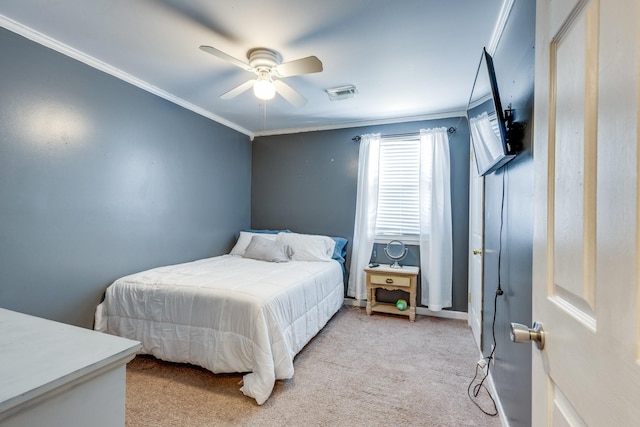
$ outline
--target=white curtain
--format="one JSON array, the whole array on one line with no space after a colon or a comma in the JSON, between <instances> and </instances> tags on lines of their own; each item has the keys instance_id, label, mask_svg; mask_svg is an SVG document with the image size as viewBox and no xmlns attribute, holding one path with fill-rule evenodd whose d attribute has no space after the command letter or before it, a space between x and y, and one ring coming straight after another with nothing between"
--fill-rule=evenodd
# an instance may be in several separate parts
<instances>
[{"instance_id":1,"label":"white curtain","mask_svg":"<svg viewBox=\"0 0 640 427\"><path fill-rule=\"evenodd\" d=\"M359 300L366 300L366 281L364 269L369 264L374 243L376 216L378 196L379 150L380 134L366 134L361 137L359 152L359 159L357 189L356 211L351 264L347 295Z\"/></svg>"},{"instance_id":2,"label":"white curtain","mask_svg":"<svg viewBox=\"0 0 640 427\"><path fill-rule=\"evenodd\" d=\"M450 179L450 162L448 132L446 128L420 130L421 151L420 180L420 225L421 229L420 242L421 290L421 303L433 311L438 311L445 307L452 307L452 229Z\"/></svg>"}]
</instances>

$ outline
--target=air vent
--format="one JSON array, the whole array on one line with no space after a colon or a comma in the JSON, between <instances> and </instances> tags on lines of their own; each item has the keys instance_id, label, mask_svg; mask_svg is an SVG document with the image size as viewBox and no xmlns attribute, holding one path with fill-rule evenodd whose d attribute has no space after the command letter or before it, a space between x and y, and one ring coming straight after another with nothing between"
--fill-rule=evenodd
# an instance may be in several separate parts
<instances>
[{"instance_id":1,"label":"air vent","mask_svg":"<svg viewBox=\"0 0 640 427\"><path fill-rule=\"evenodd\" d=\"M331 101L341 100L355 97L358 92L354 85L345 86L328 89L325 90L328 96Z\"/></svg>"}]
</instances>

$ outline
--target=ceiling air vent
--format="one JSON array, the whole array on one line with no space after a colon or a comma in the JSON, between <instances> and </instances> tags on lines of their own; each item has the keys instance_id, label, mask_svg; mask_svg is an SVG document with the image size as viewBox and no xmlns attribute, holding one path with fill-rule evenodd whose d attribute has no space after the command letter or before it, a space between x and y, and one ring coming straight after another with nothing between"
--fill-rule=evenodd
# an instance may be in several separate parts
<instances>
[{"instance_id":1,"label":"ceiling air vent","mask_svg":"<svg viewBox=\"0 0 640 427\"><path fill-rule=\"evenodd\" d=\"M354 85L347 85L349 86L335 87L337 88L326 89L325 91L328 95L329 99L332 101L341 100L355 97L358 92Z\"/></svg>"}]
</instances>

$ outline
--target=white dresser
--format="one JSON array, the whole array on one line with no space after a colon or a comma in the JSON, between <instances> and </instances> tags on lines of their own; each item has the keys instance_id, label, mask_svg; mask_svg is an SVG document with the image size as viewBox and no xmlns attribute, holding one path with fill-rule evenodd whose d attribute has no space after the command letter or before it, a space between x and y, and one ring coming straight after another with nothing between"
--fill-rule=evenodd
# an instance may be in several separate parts
<instances>
[{"instance_id":1,"label":"white dresser","mask_svg":"<svg viewBox=\"0 0 640 427\"><path fill-rule=\"evenodd\" d=\"M134 358L141 346L138 342L7 310L0 308L0 427L28 426L32 427L47 426L75 427L86 426L124 426L125 406L126 363Z\"/></svg>"}]
</instances>

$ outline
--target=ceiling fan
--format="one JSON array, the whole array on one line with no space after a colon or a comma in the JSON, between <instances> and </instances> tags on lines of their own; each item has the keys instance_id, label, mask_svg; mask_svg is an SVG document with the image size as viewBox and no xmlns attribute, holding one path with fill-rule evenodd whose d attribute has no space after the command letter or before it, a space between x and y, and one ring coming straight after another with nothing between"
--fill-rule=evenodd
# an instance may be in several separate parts
<instances>
[{"instance_id":1,"label":"ceiling fan","mask_svg":"<svg viewBox=\"0 0 640 427\"><path fill-rule=\"evenodd\" d=\"M272 99L276 92L297 108L307 104L307 99L287 84L283 82L280 78L319 72L323 71L322 63L317 57L311 56L283 63L281 56L277 51L263 47L251 49L247 52L248 64L225 53L211 46L201 45L200 49L245 70L256 74L258 78L249 80L230 90L220 96L221 99L231 99L253 87L255 97L265 100Z\"/></svg>"}]
</instances>

